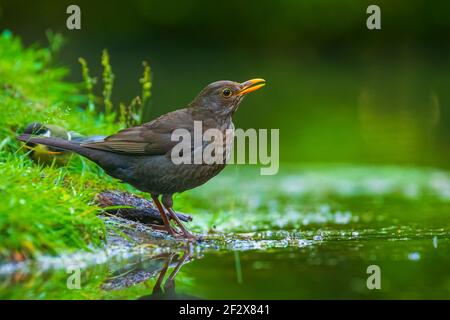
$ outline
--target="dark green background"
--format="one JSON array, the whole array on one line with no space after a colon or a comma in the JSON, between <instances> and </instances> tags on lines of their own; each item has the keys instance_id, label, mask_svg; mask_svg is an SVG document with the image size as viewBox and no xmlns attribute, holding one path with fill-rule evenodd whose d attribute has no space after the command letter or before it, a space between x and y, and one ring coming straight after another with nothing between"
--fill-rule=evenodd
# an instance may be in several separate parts
<instances>
[{"instance_id":1,"label":"dark green background","mask_svg":"<svg viewBox=\"0 0 450 320\"><path fill-rule=\"evenodd\" d=\"M138 79L141 73L141 60L150 60L154 73L153 101L146 113L147 120L188 103L206 83L221 79L241 81L261 76L269 82L265 89L247 98L236 115L235 122L239 128L280 128L282 162L334 162L406 164L449 167L450 151L450 59L450 2L444 1L254 1L0 1L0 27L9 29L23 38L27 44L37 40L45 45L45 30L50 29L62 33L68 41L61 54L60 62L72 66L71 80L80 81L81 75L77 60L80 55L87 58L94 74L100 76L100 54L104 47L110 51L113 70L116 75L114 100L127 102L140 93ZM66 8L70 4L79 4L82 12L82 31L70 31L65 28ZM366 28L366 9L369 4L379 4L382 12L382 30L370 31Z\"/></svg>"}]
</instances>

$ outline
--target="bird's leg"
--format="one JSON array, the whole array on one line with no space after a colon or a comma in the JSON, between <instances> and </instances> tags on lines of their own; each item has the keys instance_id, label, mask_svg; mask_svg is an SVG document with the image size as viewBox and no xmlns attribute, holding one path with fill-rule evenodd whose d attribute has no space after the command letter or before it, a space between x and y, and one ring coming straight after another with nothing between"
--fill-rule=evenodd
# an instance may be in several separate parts
<instances>
[{"instance_id":1,"label":"bird's leg","mask_svg":"<svg viewBox=\"0 0 450 320\"><path fill-rule=\"evenodd\" d=\"M153 224L149 224L150 227L155 230L162 231L167 231L167 227L165 225ZM181 235L182 234L181 231L178 230L171 226L173 230L177 235Z\"/></svg>"},{"instance_id":2,"label":"bird's leg","mask_svg":"<svg viewBox=\"0 0 450 320\"><path fill-rule=\"evenodd\" d=\"M174 279L176 275L180 269L183 264L184 260L184 259L181 261L177 262L177 263L174 270L171 273L167 279L163 287L165 292L166 296L175 295L175 284ZM173 253L172 258L178 254L174 253Z\"/></svg>"},{"instance_id":3,"label":"bird's leg","mask_svg":"<svg viewBox=\"0 0 450 320\"><path fill-rule=\"evenodd\" d=\"M185 237L191 239L198 239L189 231L188 231L181 221L179 219L176 214L173 210L172 208L167 208L172 218L173 218Z\"/></svg>"},{"instance_id":4,"label":"bird's leg","mask_svg":"<svg viewBox=\"0 0 450 320\"><path fill-rule=\"evenodd\" d=\"M169 276L165 283L164 288L166 290L170 289L174 289L175 285L174 281L175 277L181 268L191 256L190 251L187 247L186 247L182 256L172 272Z\"/></svg>"},{"instance_id":5,"label":"bird's leg","mask_svg":"<svg viewBox=\"0 0 450 320\"><path fill-rule=\"evenodd\" d=\"M157 294L162 292L162 287L161 289L162 282L169 267L172 259L174 257L171 255L169 255L165 261L164 265L162 269L159 274L158 278L153 288L152 295Z\"/></svg>"},{"instance_id":6,"label":"bird's leg","mask_svg":"<svg viewBox=\"0 0 450 320\"><path fill-rule=\"evenodd\" d=\"M168 211L175 222L181 230L184 236L189 239L196 239L196 237L185 228L183 224L179 219L175 212L172 210L173 204L172 195L163 195L162 200L163 203L165 207Z\"/></svg>"},{"instance_id":7,"label":"bird's leg","mask_svg":"<svg viewBox=\"0 0 450 320\"><path fill-rule=\"evenodd\" d=\"M153 193L151 196L160 213L162 219L166 228L166 230L170 235L175 236L176 234L175 230L174 230L170 224L169 220L159 200L157 195L153 195Z\"/></svg>"}]
</instances>

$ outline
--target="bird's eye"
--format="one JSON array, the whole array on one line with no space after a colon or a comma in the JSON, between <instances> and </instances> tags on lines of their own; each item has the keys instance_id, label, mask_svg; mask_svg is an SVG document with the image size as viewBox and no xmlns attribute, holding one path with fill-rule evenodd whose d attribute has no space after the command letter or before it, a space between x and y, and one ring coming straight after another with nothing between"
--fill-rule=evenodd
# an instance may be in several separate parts
<instances>
[{"instance_id":1,"label":"bird's eye","mask_svg":"<svg viewBox=\"0 0 450 320\"><path fill-rule=\"evenodd\" d=\"M230 97L232 94L232 93L231 89L227 88L226 88L222 91L222 95L226 98Z\"/></svg>"}]
</instances>

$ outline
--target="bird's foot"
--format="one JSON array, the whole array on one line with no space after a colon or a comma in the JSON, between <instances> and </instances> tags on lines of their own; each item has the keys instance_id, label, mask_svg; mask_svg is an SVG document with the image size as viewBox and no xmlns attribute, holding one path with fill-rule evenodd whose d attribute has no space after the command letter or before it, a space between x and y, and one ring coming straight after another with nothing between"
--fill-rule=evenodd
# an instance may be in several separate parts
<instances>
[{"instance_id":1,"label":"bird's foot","mask_svg":"<svg viewBox=\"0 0 450 320\"><path fill-rule=\"evenodd\" d=\"M183 232L184 231L171 226L170 229L163 225L151 224L150 227L155 230L166 233L175 238L188 240L190 242L194 242L198 240L198 237L186 230Z\"/></svg>"},{"instance_id":2,"label":"bird's foot","mask_svg":"<svg viewBox=\"0 0 450 320\"><path fill-rule=\"evenodd\" d=\"M174 230L176 234L174 236L175 238L188 240L189 242L193 242L197 241L197 236L196 236L187 230L185 228L184 230L180 228L173 227Z\"/></svg>"},{"instance_id":3,"label":"bird's foot","mask_svg":"<svg viewBox=\"0 0 450 320\"><path fill-rule=\"evenodd\" d=\"M183 235L179 235L178 238L186 240L189 242L197 242L198 238L195 235L191 234L181 234Z\"/></svg>"},{"instance_id":4,"label":"bird's foot","mask_svg":"<svg viewBox=\"0 0 450 320\"><path fill-rule=\"evenodd\" d=\"M196 236L190 232L186 230L182 230L182 234L183 238L187 239L189 241L197 241L197 236Z\"/></svg>"},{"instance_id":5,"label":"bird's foot","mask_svg":"<svg viewBox=\"0 0 450 320\"><path fill-rule=\"evenodd\" d=\"M172 229L174 230L174 234L172 235L174 238L188 240L189 242L193 242L197 241L197 237L191 233L189 232L184 232L184 231L174 227Z\"/></svg>"},{"instance_id":6,"label":"bird's foot","mask_svg":"<svg viewBox=\"0 0 450 320\"><path fill-rule=\"evenodd\" d=\"M174 237L181 235L180 231L177 230L171 226L170 227L164 226L166 225L151 224L150 227L155 230L164 232Z\"/></svg>"},{"instance_id":7,"label":"bird's foot","mask_svg":"<svg viewBox=\"0 0 450 320\"><path fill-rule=\"evenodd\" d=\"M197 239L197 237L187 230L185 226L183 224L179 219L176 214L171 207L168 207L167 209L169 213L169 215L174 221L177 225L180 231L179 232L182 237L182 238L186 239L190 241L196 241Z\"/></svg>"}]
</instances>

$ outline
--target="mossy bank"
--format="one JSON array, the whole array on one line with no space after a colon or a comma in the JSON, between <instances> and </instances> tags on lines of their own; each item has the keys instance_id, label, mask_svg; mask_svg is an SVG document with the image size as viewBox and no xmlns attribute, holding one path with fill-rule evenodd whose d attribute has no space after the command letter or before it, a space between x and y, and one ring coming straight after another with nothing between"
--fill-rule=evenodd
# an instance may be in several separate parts
<instances>
[{"instance_id":1,"label":"mossy bank","mask_svg":"<svg viewBox=\"0 0 450 320\"><path fill-rule=\"evenodd\" d=\"M14 138L27 124L35 121L54 124L85 134L110 134L139 119L136 109L136 101L143 103L137 97L129 105L121 104L120 108L121 112L114 112L110 99L114 77L106 50L102 54L103 74L103 98L95 97L91 90L97 80L91 77L85 60L80 59L82 68L72 71L83 73L84 84L69 83L64 79L69 72L67 68L58 66L55 59L63 41L60 36L48 32L49 42L48 48L35 45L25 48L19 38L4 30L0 37L0 195L0 260L20 260L33 257L40 253L53 254L66 250L73 250L101 244L105 236L105 228L103 223L97 216L100 209L91 203L95 194L104 189L123 189L128 187L104 174L98 167L84 159L74 156L66 167L58 167L54 165L40 165L32 162L27 155L27 150ZM140 85L136 80L136 92L142 91L143 99L148 99L151 85L148 65L144 65L145 71Z\"/></svg>"}]
</instances>

